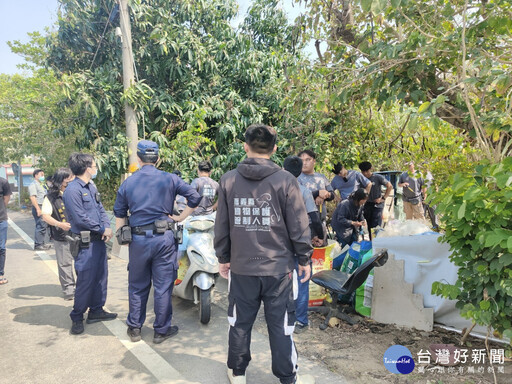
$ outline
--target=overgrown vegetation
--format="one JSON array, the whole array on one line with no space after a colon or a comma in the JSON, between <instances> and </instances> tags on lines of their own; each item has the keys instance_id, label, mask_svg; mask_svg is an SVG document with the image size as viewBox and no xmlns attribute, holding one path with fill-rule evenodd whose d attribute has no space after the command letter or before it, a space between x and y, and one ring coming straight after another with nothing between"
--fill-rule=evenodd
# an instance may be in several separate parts
<instances>
[{"instance_id":1,"label":"overgrown vegetation","mask_svg":"<svg viewBox=\"0 0 512 384\"><path fill-rule=\"evenodd\" d=\"M433 284L433 292L456 301L462 316L472 320L478 324L494 328L498 335L512 338L512 230L510 225L512 218L512 158L509 157L502 162L493 164L487 162L477 166L474 173L457 173L451 176L448 181L441 186L441 191L435 199L443 216L445 231L442 241L447 242L451 248L451 259L455 265L459 267L458 280L454 285L439 283Z\"/></svg>"}]
</instances>

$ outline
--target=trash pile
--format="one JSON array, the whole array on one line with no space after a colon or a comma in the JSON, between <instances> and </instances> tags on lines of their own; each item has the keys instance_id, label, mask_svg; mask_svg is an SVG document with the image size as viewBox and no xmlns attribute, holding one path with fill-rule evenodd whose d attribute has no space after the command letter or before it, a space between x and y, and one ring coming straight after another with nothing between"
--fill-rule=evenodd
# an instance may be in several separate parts
<instances>
[{"instance_id":1,"label":"trash pile","mask_svg":"<svg viewBox=\"0 0 512 384\"><path fill-rule=\"evenodd\" d=\"M417 220L408 220L404 221L396 220L392 220L387 223L386 228L375 230L375 237L385 237L406 236L415 235L433 231L430 228L425 222Z\"/></svg>"}]
</instances>

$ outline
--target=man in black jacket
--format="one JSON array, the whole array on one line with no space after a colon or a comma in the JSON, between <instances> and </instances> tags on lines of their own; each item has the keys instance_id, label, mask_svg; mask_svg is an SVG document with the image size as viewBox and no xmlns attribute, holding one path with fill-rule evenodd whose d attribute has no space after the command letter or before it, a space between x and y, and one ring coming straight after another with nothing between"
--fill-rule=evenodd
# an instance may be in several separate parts
<instances>
[{"instance_id":1,"label":"man in black jacket","mask_svg":"<svg viewBox=\"0 0 512 384\"><path fill-rule=\"evenodd\" d=\"M272 371L282 384L303 383L314 383L314 378L306 376L297 377L297 354L292 335L294 330L296 287L295 259L298 259L298 270L303 282L308 280L311 272L310 261L312 250L308 218L300 190L296 178L270 160L271 155L275 152L277 135L274 129L265 125L255 124L246 128L244 148L248 157L237 168L224 174L220 181L217 216L215 226L215 248L220 264L220 275L229 279L229 298L228 319L230 323L228 361L228 377L231 384L244 384L246 369L251 359L250 350L251 330L262 300L264 304L272 357Z\"/></svg>"}]
</instances>

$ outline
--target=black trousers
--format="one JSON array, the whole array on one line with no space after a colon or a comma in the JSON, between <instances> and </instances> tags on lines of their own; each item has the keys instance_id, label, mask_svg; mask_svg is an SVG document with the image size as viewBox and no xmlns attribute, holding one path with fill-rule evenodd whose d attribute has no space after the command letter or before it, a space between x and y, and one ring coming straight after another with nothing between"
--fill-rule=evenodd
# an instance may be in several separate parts
<instances>
[{"instance_id":1,"label":"black trousers","mask_svg":"<svg viewBox=\"0 0 512 384\"><path fill-rule=\"evenodd\" d=\"M425 219L427 216L430 218L433 229L437 229L438 227L437 218L435 212L435 206L433 207L426 203L423 203L424 210L425 214Z\"/></svg>"},{"instance_id":2,"label":"black trousers","mask_svg":"<svg viewBox=\"0 0 512 384\"><path fill-rule=\"evenodd\" d=\"M366 202L365 204L363 213L369 229L377 227L382 225L382 217L384 206L381 207L371 202Z\"/></svg>"},{"instance_id":3,"label":"black trousers","mask_svg":"<svg viewBox=\"0 0 512 384\"><path fill-rule=\"evenodd\" d=\"M272 370L274 375L279 378L282 384L291 384L295 382L295 376L298 367L297 363L298 357L295 345L292 338L295 320L295 300L297 290L296 275L292 272L276 276L251 276L237 275L231 271L229 283L229 298L228 319L230 324L229 335L228 368L233 369L235 376L244 374L251 359L250 346L252 328L262 301L263 300L272 357Z\"/></svg>"}]
</instances>

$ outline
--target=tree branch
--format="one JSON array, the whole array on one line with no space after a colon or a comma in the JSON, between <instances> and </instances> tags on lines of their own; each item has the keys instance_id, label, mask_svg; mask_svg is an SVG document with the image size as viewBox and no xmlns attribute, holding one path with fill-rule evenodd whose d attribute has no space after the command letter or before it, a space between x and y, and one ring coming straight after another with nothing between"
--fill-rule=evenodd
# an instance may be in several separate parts
<instances>
[{"instance_id":1,"label":"tree branch","mask_svg":"<svg viewBox=\"0 0 512 384\"><path fill-rule=\"evenodd\" d=\"M411 19L406 15L405 15L401 9L400 7L399 9L401 14L404 18L410 22L415 29L423 35L432 39L437 39L437 37L429 34L427 33L423 30Z\"/></svg>"},{"instance_id":2,"label":"tree branch","mask_svg":"<svg viewBox=\"0 0 512 384\"><path fill-rule=\"evenodd\" d=\"M465 102L468 109L473 126L477 135L478 140L482 149L490 160L494 159L491 150L492 146L490 145L480 124L470 101L466 85L464 86L462 88ZM462 40L462 79L467 79L467 66L466 57L467 53L466 42L466 26L467 10L468 0L465 0L462 21L463 24L461 40Z\"/></svg>"},{"instance_id":3,"label":"tree branch","mask_svg":"<svg viewBox=\"0 0 512 384\"><path fill-rule=\"evenodd\" d=\"M320 40L317 39L315 42L315 46L316 52L320 61L321 65L324 66L325 66L325 62L321 52L320 49Z\"/></svg>"}]
</instances>

